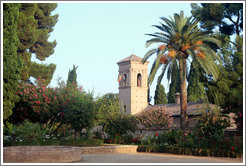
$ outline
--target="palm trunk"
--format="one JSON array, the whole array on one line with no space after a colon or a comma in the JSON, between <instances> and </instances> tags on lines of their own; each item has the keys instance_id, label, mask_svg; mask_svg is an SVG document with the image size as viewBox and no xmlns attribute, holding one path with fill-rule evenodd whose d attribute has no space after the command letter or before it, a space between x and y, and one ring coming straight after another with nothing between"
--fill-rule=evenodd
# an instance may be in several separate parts
<instances>
[{"instance_id":1,"label":"palm trunk","mask_svg":"<svg viewBox=\"0 0 246 166\"><path fill-rule=\"evenodd\" d=\"M185 58L181 58L179 61L180 83L180 89L181 93L180 100L180 108L181 112L180 115L181 113L180 122L180 128L184 131L186 131L187 127L187 95L186 78L186 60Z\"/></svg>"}]
</instances>

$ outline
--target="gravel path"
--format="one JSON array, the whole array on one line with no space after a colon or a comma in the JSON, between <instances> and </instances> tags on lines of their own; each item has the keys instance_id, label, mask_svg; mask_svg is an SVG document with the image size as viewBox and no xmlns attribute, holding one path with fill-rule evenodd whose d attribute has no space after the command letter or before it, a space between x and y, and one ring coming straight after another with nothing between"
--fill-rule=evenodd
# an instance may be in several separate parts
<instances>
[{"instance_id":1,"label":"gravel path","mask_svg":"<svg viewBox=\"0 0 246 166\"><path fill-rule=\"evenodd\" d=\"M214 157L203 157L199 156L183 155L168 154L158 153L143 153L139 152L141 153L131 154L86 154L82 155L82 160L75 162L78 163L243 163L243 159L228 158Z\"/></svg>"}]
</instances>

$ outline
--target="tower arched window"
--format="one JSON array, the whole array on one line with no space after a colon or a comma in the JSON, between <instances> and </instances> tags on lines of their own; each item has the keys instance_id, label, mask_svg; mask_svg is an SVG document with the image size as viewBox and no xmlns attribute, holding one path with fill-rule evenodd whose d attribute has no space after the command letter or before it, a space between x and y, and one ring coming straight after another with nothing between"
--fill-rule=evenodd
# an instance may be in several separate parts
<instances>
[{"instance_id":1,"label":"tower arched window","mask_svg":"<svg viewBox=\"0 0 246 166\"><path fill-rule=\"evenodd\" d=\"M128 75L124 74L124 79L123 77L124 81L124 87L128 86L127 85L127 76Z\"/></svg>"},{"instance_id":2,"label":"tower arched window","mask_svg":"<svg viewBox=\"0 0 246 166\"><path fill-rule=\"evenodd\" d=\"M142 77L140 73L137 75L137 87L141 87L142 85Z\"/></svg>"}]
</instances>

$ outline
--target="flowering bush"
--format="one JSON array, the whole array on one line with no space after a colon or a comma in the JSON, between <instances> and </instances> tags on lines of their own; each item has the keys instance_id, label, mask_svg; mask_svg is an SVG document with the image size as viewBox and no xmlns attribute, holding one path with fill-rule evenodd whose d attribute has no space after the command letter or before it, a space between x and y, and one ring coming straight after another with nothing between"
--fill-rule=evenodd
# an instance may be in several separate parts
<instances>
[{"instance_id":1,"label":"flowering bush","mask_svg":"<svg viewBox=\"0 0 246 166\"><path fill-rule=\"evenodd\" d=\"M116 134L112 137L104 140L105 143L114 144L134 144L136 145L141 143L141 139L140 135L136 135L136 136L132 134L128 133L128 134L121 135L118 133Z\"/></svg>"},{"instance_id":2,"label":"flowering bush","mask_svg":"<svg viewBox=\"0 0 246 166\"><path fill-rule=\"evenodd\" d=\"M37 122L43 125L46 129L49 135L58 135L56 136L68 135L71 130L68 130L69 132L65 132L58 129L66 126L70 126L76 133L80 133L83 128L88 128L92 127L94 121L95 115L94 102L93 95L90 93L87 94L82 87L75 84L69 84L67 85L63 82L59 82L59 86L55 88L47 87L44 85L45 80L38 79L37 85L32 84L20 82L18 91L16 93L20 98L20 102L17 103L9 120L13 123L16 124L23 122L26 118L32 122Z\"/></svg>"},{"instance_id":3,"label":"flowering bush","mask_svg":"<svg viewBox=\"0 0 246 166\"><path fill-rule=\"evenodd\" d=\"M45 87L45 84L41 84L43 80L39 80L39 86L33 84L20 82L18 91L16 93L20 98L20 102L18 102L13 110L13 114L10 118L10 120L14 123L19 123L23 121L24 119L28 119L33 122L37 122L42 123L44 124L48 122L53 115L57 113L58 108L57 101L57 95L54 90L54 89L49 87Z\"/></svg>"},{"instance_id":4,"label":"flowering bush","mask_svg":"<svg viewBox=\"0 0 246 166\"><path fill-rule=\"evenodd\" d=\"M168 112L165 106L156 106L154 107L149 108L151 109L147 109L143 111L139 114L136 116L140 119L140 123L146 127L144 128L151 130L164 129L170 127L173 123L172 113Z\"/></svg>"},{"instance_id":5,"label":"flowering bush","mask_svg":"<svg viewBox=\"0 0 246 166\"><path fill-rule=\"evenodd\" d=\"M94 101L92 93L86 93L81 86L79 86L76 84L68 84L67 86L59 88L62 90L61 95L62 93L62 97L60 100L60 110L63 112L60 112L61 116L61 122L68 124L71 124L72 129L74 129L75 133L75 137L80 137L80 132L81 134L82 129L86 128L88 130L93 127L94 121L96 116L95 107Z\"/></svg>"}]
</instances>

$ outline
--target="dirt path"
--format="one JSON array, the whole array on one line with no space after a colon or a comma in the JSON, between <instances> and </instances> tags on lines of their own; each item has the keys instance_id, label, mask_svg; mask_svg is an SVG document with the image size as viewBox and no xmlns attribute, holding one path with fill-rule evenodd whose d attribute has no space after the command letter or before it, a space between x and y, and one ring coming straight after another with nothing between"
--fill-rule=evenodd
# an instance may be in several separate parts
<instances>
[{"instance_id":1,"label":"dirt path","mask_svg":"<svg viewBox=\"0 0 246 166\"><path fill-rule=\"evenodd\" d=\"M82 155L82 160L75 162L78 163L242 163L243 165L243 159L228 158L214 157L203 157L199 156L183 155L166 154L160 153L146 153L126 154L111 154L107 153L109 154L86 154Z\"/></svg>"}]
</instances>

